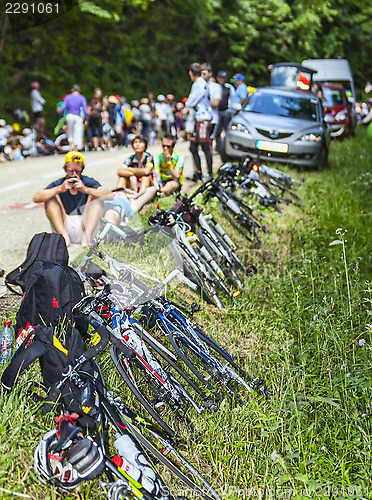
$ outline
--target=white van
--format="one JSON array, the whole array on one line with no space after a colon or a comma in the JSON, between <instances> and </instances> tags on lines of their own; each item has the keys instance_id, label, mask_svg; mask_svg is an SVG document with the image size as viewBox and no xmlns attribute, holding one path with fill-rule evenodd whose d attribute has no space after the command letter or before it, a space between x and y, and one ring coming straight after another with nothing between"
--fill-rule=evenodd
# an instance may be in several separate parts
<instances>
[{"instance_id":1,"label":"white van","mask_svg":"<svg viewBox=\"0 0 372 500\"><path fill-rule=\"evenodd\" d=\"M337 83L342 83L349 101L354 105L356 101L355 89L352 74L348 60L344 59L310 59L302 61L302 64L317 71L313 76L313 82L330 83L328 84Z\"/></svg>"},{"instance_id":2,"label":"white van","mask_svg":"<svg viewBox=\"0 0 372 500\"><path fill-rule=\"evenodd\" d=\"M350 67L348 60L344 59L309 59L302 62L303 66L304 65L317 71L313 75L313 81L325 84L342 84L344 87L346 95L350 104L349 108L352 120L352 134L355 129L357 122L355 110L356 96L352 73Z\"/></svg>"}]
</instances>

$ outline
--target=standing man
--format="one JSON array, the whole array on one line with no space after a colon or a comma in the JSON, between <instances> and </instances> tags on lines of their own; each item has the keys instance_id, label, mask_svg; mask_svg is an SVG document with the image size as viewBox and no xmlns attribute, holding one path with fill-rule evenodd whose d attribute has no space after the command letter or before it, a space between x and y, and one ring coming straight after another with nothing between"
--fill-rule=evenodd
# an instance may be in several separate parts
<instances>
[{"instance_id":1,"label":"standing man","mask_svg":"<svg viewBox=\"0 0 372 500\"><path fill-rule=\"evenodd\" d=\"M236 114L241 108L249 95L248 87L245 83L245 77L242 73L238 73L233 76L230 81L234 84L235 89L235 93L232 98L232 107L235 111Z\"/></svg>"},{"instance_id":2,"label":"standing man","mask_svg":"<svg viewBox=\"0 0 372 500\"><path fill-rule=\"evenodd\" d=\"M32 200L36 203L44 202L46 215L55 231L63 236L68 247L71 243L81 243L84 247L90 244L91 237L103 213L103 196L111 195L113 191L102 187L95 179L82 175L84 168L84 156L79 152L73 151L66 154L64 167L65 176L51 183L44 189L36 193Z\"/></svg>"},{"instance_id":3,"label":"standing man","mask_svg":"<svg viewBox=\"0 0 372 500\"><path fill-rule=\"evenodd\" d=\"M218 125L219 117L218 108L222 98L222 89L220 85L214 79L212 70L211 65L207 63L203 63L201 66L201 75L206 81L208 85L209 98L210 100L212 115L210 135L211 146L211 150L213 150L212 144L215 137L215 132Z\"/></svg>"},{"instance_id":4,"label":"standing man","mask_svg":"<svg viewBox=\"0 0 372 500\"><path fill-rule=\"evenodd\" d=\"M71 94L67 95L62 104L61 109L61 113L66 113L67 133L70 150L83 150L84 124L87 123L87 119L88 115L86 98L80 94L80 85L74 84L71 90Z\"/></svg>"},{"instance_id":5,"label":"standing man","mask_svg":"<svg viewBox=\"0 0 372 500\"><path fill-rule=\"evenodd\" d=\"M222 147L221 134L224 130L226 132L229 123L231 119L231 110L230 110L232 98L235 92L234 88L231 84L227 83L227 73L224 71L219 71L217 75L217 81L220 86L222 91L222 96L218 108L218 112L219 118L217 127L215 131L216 149L220 154Z\"/></svg>"},{"instance_id":6,"label":"standing man","mask_svg":"<svg viewBox=\"0 0 372 500\"><path fill-rule=\"evenodd\" d=\"M191 92L186 102L186 107L195 109L195 124L194 131L190 136L190 151L193 157L196 169L193 175L192 180L196 181L202 178L201 160L198 151L199 144L205 155L208 171L208 175L212 177L212 156L210 142L210 135L212 115L212 108L210 103L208 87L206 80L201 75L201 65L198 63L192 63L189 69L189 76L192 82Z\"/></svg>"},{"instance_id":7,"label":"standing man","mask_svg":"<svg viewBox=\"0 0 372 500\"><path fill-rule=\"evenodd\" d=\"M34 113L35 122L35 126L36 132L38 137L44 135L45 121L43 115L43 106L46 101L41 95L39 90L40 88L40 83L34 80L31 84L31 91L30 96L32 112Z\"/></svg>"}]
</instances>

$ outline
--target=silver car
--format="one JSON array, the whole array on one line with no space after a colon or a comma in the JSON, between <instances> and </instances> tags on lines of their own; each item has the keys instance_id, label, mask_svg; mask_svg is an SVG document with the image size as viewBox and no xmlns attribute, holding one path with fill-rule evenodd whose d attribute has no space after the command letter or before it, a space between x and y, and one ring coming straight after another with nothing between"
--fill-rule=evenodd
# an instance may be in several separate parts
<instances>
[{"instance_id":1,"label":"silver car","mask_svg":"<svg viewBox=\"0 0 372 500\"><path fill-rule=\"evenodd\" d=\"M232 118L224 142L224 150L221 155L223 160L238 158L246 154L256 158L259 153L261 158L274 161L293 164L298 166L322 169L327 163L329 140L329 132L324 116L320 99L312 92L274 88L257 88L245 103L241 110Z\"/></svg>"}]
</instances>

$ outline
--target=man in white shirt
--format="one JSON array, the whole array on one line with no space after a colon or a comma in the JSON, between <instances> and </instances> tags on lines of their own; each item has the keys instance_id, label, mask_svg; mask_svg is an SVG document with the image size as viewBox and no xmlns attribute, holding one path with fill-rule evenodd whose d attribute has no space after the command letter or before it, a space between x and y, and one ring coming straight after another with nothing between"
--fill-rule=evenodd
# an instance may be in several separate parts
<instances>
[{"instance_id":1,"label":"man in white shirt","mask_svg":"<svg viewBox=\"0 0 372 500\"><path fill-rule=\"evenodd\" d=\"M190 137L190 148L194 161L196 170L192 178L195 181L202 178L201 160L198 151L199 143L205 155L208 171L208 175L212 177L212 156L210 144L210 136L212 116L212 109L209 96L209 92L207 82L201 75L201 65L198 63L192 63L189 69L189 76L192 82L193 82L189 96L186 102L186 107L195 109L195 124L194 131Z\"/></svg>"},{"instance_id":2,"label":"man in white shirt","mask_svg":"<svg viewBox=\"0 0 372 500\"><path fill-rule=\"evenodd\" d=\"M218 108L221 101L222 95L222 88L214 79L212 70L211 65L207 63L203 63L201 66L201 76L207 81L208 87L210 102L212 110L212 115L210 136L211 140L211 149L212 145L219 119L219 115Z\"/></svg>"},{"instance_id":3,"label":"man in white shirt","mask_svg":"<svg viewBox=\"0 0 372 500\"><path fill-rule=\"evenodd\" d=\"M34 114L35 122L35 128L38 136L44 136L45 121L43 115L43 106L46 102L39 92L40 86L39 82L33 81L31 84L31 94L30 92L31 107Z\"/></svg>"}]
</instances>

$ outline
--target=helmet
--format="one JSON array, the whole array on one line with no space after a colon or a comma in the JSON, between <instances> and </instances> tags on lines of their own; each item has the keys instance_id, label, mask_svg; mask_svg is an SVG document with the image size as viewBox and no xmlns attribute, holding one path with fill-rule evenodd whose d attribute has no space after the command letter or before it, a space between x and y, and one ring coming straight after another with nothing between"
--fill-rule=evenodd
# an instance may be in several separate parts
<instances>
[{"instance_id":1,"label":"helmet","mask_svg":"<svg viewBox=\"0 0 372 500\"><path fill-rule=\"evenodd\" d=\"M181 101L184 105L187 101L187 97L183 97Z\"/></svg>"},{"instance_id":2,"label":"helmet","mask_svg":"<svg viewBox=\"0 0 372 500\"><path fill-rule=\"evenodd\" d=\"M36 81L32 81L34 82L31 82L30 87L31 85L31 88L35 89L39 89L40 87L40 83Z\"/></svg>"},{"instance_id":3,"label":"helmet","mask_svg":"<svg viewBox=\"0 0 372 500\"><path fill-rule=\"evenodd\" d=\"M71 151L67 153L65 157L65 164L71 162L80 162L84 164L84 158L82 154L80 152L76 151Z\"/></svg>"},{"instance_id":4,"label":"helmet","mask_svg":"<svg viewBox=\"0 0 372 500\"><path fill-rule=\"evenodd\" d=\"M61 488L68 490L72 490L84 479L92 479L101 473L105 465L104 456L102 450L93 440L90 436L84 437L81 433L81 428L75 426L74 421L78 415L67 413L56 418L57 428L50 431L42 438L34 453L34 467L39 477L42 482L50 482Z\"/></svg>"},{"instance_id":5,"label":"helmet","mask_svg":"<svg viewBox=\"0 0 372 500\"><path fill-rule=\"evenodd\" d=\"M6 121L4 119L0 119L0 127L5 127L6 125Z\"/></svg>"},{"instance_id":6,"label":"helmet","mask_svg":"<svg viewBox=\"0 0 372 500\"><path fill-rule=\"evenodd\" d=\"M160 101L164 101L166 99L164 95L163 94L159 94L161 95L158 95L157 100Z\"/></svg>"},{"instance_id":7,"label":"helmet","mask_svg":"<svg viewBox=\"0 0 372 500\"><path fill-rule=\"evenodd\" d=\"M167 94L166 98L169 100L174 100L174 95L169 93L170 94Z\"/></svg>"},{"instance_id":8,"label":"helmet","mask_svg":"<svg viewBox=\"0 0 372 500\"><path fill-rule=\"evenodd\" d=\"M176 107L177 110L182 110L184 107L184 103L180 102L177 102Z\"/></svg>"},{"instance_id":9,"label":"helmet","mask_svg":"<svg viewBox=\"0 0 372 500\"><path fill-rule=\"evenodd\" d=\"M16 132L20 132L21 128L19 124L20 123L13 123L12 126L14 131Z\"/></svg>"},{"instance_id":10,"label":"helmet","mask_svg":"<svg viewBox=\"0 0 372 500\"><path fill-rule=\"evenodd\" d=\"M77 471L72 466L72 465L63 460L63 455L53 454L50 453L58 441L57 430L53 429L43 436L34 453L34 467L38 475L40 480L44 483L50 482L61 488L68 490L74 489L82 480L78 475Z\"/></svg>"}]
</instances>

